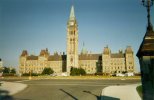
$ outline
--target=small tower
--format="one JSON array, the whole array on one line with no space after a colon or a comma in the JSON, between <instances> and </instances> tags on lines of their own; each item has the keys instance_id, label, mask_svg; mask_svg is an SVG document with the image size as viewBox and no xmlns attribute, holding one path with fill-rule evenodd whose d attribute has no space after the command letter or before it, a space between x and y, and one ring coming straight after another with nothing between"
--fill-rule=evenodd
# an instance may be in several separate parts
<instances>
[{"instance_id":1,"label":"small tower","mask_svg":"<svg viewBox=\"0 0 154 100\"><path fill-rule=\"evenodd\" d=\"M26 61L28 56L28 54L27 50L23 50L21 56L20 54L19 65L19 70L20 68L19 72L21 73L25 73L26 71L25 72L26 67L25 69L26 65Z\"/></svg>"},{"instance_id":2,"label":"small tower","mask_svg":"<svg viewBox=\"0 0 154 100\"><path fill-rule=\"evenodd\" d=\"M28 54L27 50L23 50L21 55L20 56L20 63L24 63L25 62L28 55Z\"/></svg>"},{"instance_id":3,"label":"small tower","mask_svg":"<svg viewBox=\"0 0 154 100\"><path fill-rule=\"evenodd\" d=\"M42 59L47 60L48 56L49 58L50 52L49 54L47 47L45 50L41 50L39 57L39 59L41 59L44 60Z\"/></svg>"},{"instance_id":4,"label":"small tower","mask_svg":"<svg viewBox=\"0 0 154 100\"><path fill-rule=\"evenodd\" d=\"M70 15L69 19L67 23L67 51L66 49L67 53L67 69L66 69L69 75L70 72L70 68L72 67L74 67L78 68L78 26L75 16L74 10L74 6L72 6L71 9Z\"/></svg>"},{"instance_id":5,"label":"small tower","mask_svg":"<svg viewBox=\"0 0 154 100\"><path fill-rule=\"evenodd\" d=\"M134 64L135 66L134 61L133 51L131 47L132 46L127 46L126 50L125 51L125 71L130 72L134 72Z\"/></svg>"},{"instance_id":6,"label":"small tower","mask_svg":"<svg viewBox=\"0 0 154 100\"><path fill-rule=\"evenodd\" d=\"M47 48L43 50L42 49L39 56L38 57L38 64L39 66L44 68L47 67L48 67L47 64L48 58L50 55L50 53L49 53Z\"/></svg>"},{"instance_id":7,"label":"small tower","mask_svg":"<svg viewBox=\"0 0 154 100\"><path fill-rule=\"evenodd\" d=\"M110 73L110 68L109 70L110 65L110 61L111 53L110 49L108 47L107 45L106 48L105 46L102 54L102 70L103 74L107 74Z\"/></svg>"}]
</instances>

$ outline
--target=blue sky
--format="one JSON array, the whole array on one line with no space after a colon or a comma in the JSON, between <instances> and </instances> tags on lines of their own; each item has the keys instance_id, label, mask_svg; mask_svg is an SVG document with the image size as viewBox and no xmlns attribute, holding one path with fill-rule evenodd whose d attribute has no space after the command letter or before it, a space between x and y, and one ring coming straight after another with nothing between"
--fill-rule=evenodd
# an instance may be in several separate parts
<instances>
[{"instance_id":1,"label":"blue sky","mask_svg":"<svg viewBox=\"0 0 154 100\"><path fill-rule=\"evenodd\" d=\"M55 51L62 52L66 52L66 34L67 22L69 17L71 5L73 4L75 8L75 13L79 28L79 52L81 51L83 43L85 44L85 48L93 53L102 53L104 47L107 45L110 47L112 52L116 52L120 49L125 50L126 46L131 45L134 51L134 58L135 56L137 70L139 70L138 60L136 56L137 51L140 45L144 35L146 31L147 21L147 13L145 8L141 4L141 0L0 0L0 57L4 62L4 66L13 66L17 67L19 62L19 57L23 49L24 50L28 50L29 54L33 54L38 55L41 49L48 48L52 55ZM151 21L154 26L154 13L151 13ZM154 7L152 7L151 12L154 12Z\"/></svg>"}]
</instances>

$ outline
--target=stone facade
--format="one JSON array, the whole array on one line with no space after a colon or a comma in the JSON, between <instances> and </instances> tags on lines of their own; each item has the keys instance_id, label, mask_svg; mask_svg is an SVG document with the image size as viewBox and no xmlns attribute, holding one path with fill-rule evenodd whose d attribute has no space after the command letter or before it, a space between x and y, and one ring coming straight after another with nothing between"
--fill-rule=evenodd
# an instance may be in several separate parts
<instances>
[{"instance_id":1,"label":"stone facade","mask_svg":"<svg viewBox=\"0 0 154 100\"><path fill-rule=\"evenodd\" d=\"M81 52L78 56L79 60L78 66L79 68L83 68L86 72L88 74L102 73L106 74L110 74L126 72L134 72L135 65L134 62L134 55L132 50L130 46L128 46L125 51L125 53L124 54L121 50L117 53L111 53L110 49L107 47L104 48L103 52L99 54L85 53ZM33 55L29 55L27 51L25 50L24 49L20 57L20 73L29 73L30 71L36 73L41 73L45 67L50 67L57 73L67 72L67 56L68 55L55 53L52 55L49 54L48 49L44 50L41 50L40 55L38 56Z\"/></svg>"},{"instance_id":2,"label":"stone facade","mask_svg":"<svg viewBox=\"0 0 154 100\"><path fill-rule=\"evenodd\" d=\"M80 54L78 54L78 26L76 18L75 19L74 7L72 6L70 15L69 19L67 23L67 46L66 48L67 54L68 55L55 53L52 55L51 56L48 50L49 49L42 50L38 56L33 55L29 55L27 51L25 49L20 56L19 63L19 69L20 73L27 73L31 72L36 73L41 73L45 67L50 67L57 73L67 72L69 76L70 72L70 68L73 67L86 69L85 70L87 74L103 73L107 73L112 74L116 72L116 73L120 73L125 71L130 72L134 72L134 62L133 51L130 46L126 48L125 53L124 53L121 51L118 52L120 53L111 53L111 50L107 47L104 48L103 52L99 54L95 54L89 53L83 48Z\"/></svg>"},{"instance_id":3,"label":"stone facade","mask_svg":"<svg viewBox=\"0 0 154 100\"><path fill-rule=\"evenodd\" d=\"M19 72L22 73L27 73L31 72L36 73L42 73L43 69L46 67L50 67L55 71L53 72L59 73L67 71L65 70L66 69L62 67L66 67L66 55L62 54L64 55L60 55L57 53L55 53L52 55L49 54L48 49L44 50L41 50L40 55L38 56L33 55L29 55L27 51L25 50L24 49L20 57L20 63L19 67L20 65Z\"/></svg>"},{"instance_id":4,"label":"stone facade","mask_svg":"<svg viewBox=\"0 0 154 100\"><path fill-rule=\"evenodd\" d=\"M107 47L105 47L102 55L102 67L103 65L102 72L105 73L110 73L114 74L115 73L130 72L134 72L134 66L135 66L134 62L133 51L130 46L128 46L125 51L125 53L124 53L120 50L119 49L119 53L111 53L111 50Z\"/></svg>"}]
</instances>

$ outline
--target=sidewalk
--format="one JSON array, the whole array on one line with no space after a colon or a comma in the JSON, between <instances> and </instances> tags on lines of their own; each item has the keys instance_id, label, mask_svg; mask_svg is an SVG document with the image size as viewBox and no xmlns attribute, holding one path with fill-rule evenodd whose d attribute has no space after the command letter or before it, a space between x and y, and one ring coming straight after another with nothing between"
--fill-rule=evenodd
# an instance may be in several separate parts
<instances>
[{"instance_id":1,"label":"sidewalk","mask_svg":"<svg viewBox=\"0 0 154 100\"><path fill-rule=\"evenodd\" d=\"M141 100L141 99L139 95L136 90L137 89L135 88L141 84L134 84L132 85L117 86L110 86L103 89L101 95L101 100Z\"/></svg>"},{"instance_id":2,"label":"sidewalk","mask_svg":"<svg viewBox=\"0 0 154 100\"><path fill-rule=\"evenodd\" d=\"M28 86L25 84L20 83L10 82L0 81L1 85L0 87L0 91L7 91L8 93L8 95L13 95L18 92L23 90ZM1 94L0 93L0 95L1 95Z\"/></svg>"}]
</instances>

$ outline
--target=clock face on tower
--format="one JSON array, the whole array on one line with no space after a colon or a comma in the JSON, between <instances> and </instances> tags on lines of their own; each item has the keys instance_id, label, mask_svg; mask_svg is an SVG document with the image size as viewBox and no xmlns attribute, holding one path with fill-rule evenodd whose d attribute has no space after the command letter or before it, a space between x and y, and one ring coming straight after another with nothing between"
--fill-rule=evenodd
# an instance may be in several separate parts
<instances>
[{"instance_id":1,"label":"clock face on tower","mask_svg":"<svg viewBox=\"0 0 154 100\"><path fill-rule=\"evenodd\" d=\"M73 22L68 23L72 26L73 24L74 26L74 22Z\"/></svg>"}]
</instances>

